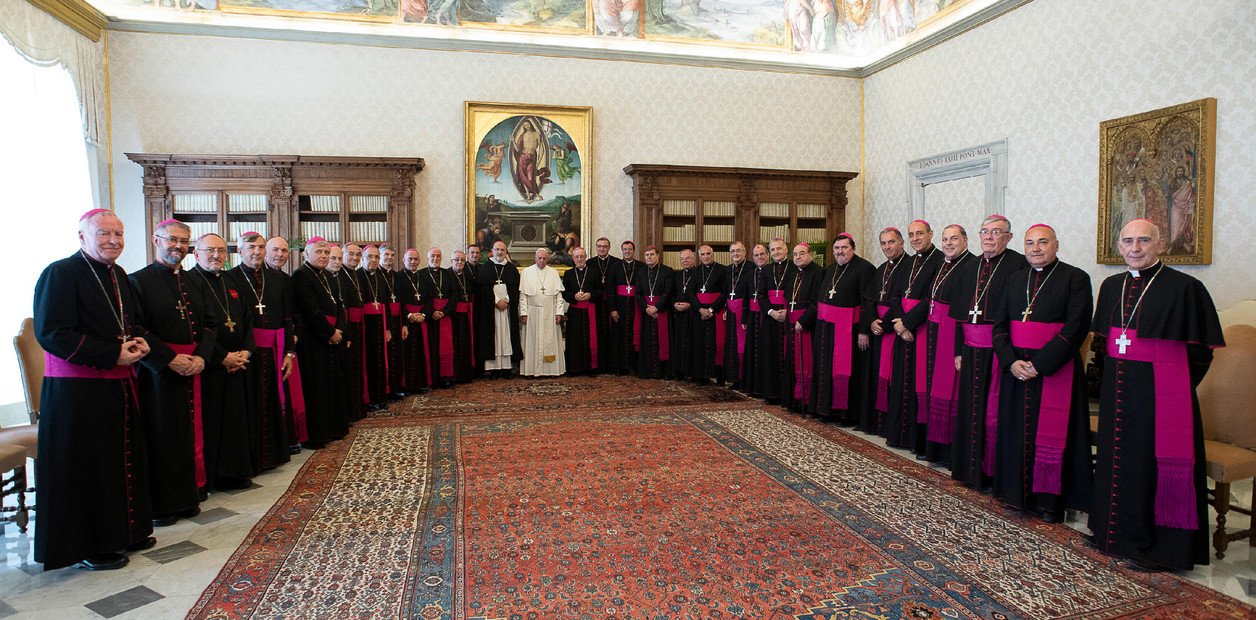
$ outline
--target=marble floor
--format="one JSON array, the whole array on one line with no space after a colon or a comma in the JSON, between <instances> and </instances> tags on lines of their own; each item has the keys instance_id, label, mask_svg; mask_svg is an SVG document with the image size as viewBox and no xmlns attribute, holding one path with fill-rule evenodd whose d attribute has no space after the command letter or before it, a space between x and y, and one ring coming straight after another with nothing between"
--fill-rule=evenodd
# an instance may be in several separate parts
<instances>
[{"instance_id":1,"label":"marble floor","mask_svg":"<svg viewBox=\"0 0 1256 620\"><path fill-rule=\"evenodd\" d=\"M285 490L311 453L307 451L295 456L291 463L255 478L253 487L240 491L213 494L203 505L199 516L156 531L157 547L131 556L130 565L117 571L93 572L71 567L46 573L32 561L32 530L20 535L14 524L4 526L5 563L0 569L0 618L54 618L61 620L81 618L156 619L183 618L237 547ZM1224 559L1185 574L1189 579L1256 605L1256 558L1247 543L1233 543ZM1252 504L1252 484L1235 485L1242 506ZM1231 527L1247 527L1248 517L1232 513ZM882 438L851 432L855 435L884 447ZM1069 526L1084 531L1084 521L1074 520ZM900 450L886 448L913 461L913 456Z\"/></svg>"}]
</instances>

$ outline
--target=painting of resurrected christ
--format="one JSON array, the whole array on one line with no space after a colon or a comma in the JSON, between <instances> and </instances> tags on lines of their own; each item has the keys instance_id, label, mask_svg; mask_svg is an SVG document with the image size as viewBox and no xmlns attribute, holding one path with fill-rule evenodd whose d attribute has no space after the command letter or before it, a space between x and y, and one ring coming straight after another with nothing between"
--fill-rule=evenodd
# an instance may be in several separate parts
<instances>
[{"instance_id":1,"label":"painting of resurrected christ","mask_svg":"<svg viewBox=\"0 0 1256 620\"><path fill-rule=\"evenodd\" d=\"M536 249L545 248L553 252L552 265L570 264L570 251L582 243L581 237L588 220L587 211L589 114L586 108L574 108L575 112L566 112L567 108L527 108L494 104L468 104L468 206L469 242L482 246L487 256L496 241L505 242L513 257L529 264ZM479 107L504 108L505 112L482 112Z\"/></svg>"}]
</instances>

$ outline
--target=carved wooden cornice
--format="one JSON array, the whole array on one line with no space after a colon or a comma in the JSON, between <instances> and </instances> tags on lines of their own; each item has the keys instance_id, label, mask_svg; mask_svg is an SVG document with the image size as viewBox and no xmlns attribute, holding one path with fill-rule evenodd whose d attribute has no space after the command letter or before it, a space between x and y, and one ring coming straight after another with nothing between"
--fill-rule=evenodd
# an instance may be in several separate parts
<instances>
[{"instance_id":1,"label":"carved wooden cornice","mask_svg":"<svg viewBox=\"0 0 1256 620\"><path fill-rule=\"evenodd\" d=\"M421 158L381 157L296 156L282 155L209 155L126 153L127 158L141 165L160 164L171 166L238 166L243 167L254 166L319 167L341 167L396 168L403 170L412 170L412 176L425 168L425 161Z\"/></svg>"},{"instance_id":2,"label":"carved wooden cornice","mask_svg":"<svg viewBox=\"0 0 1256 620\"><path fill-rule=\"evenodd\" d=\"M778 178L807 178L812 179L823 178L838 179L843 182L848 181L858 176L858 172L806 170L772 169L729 167L694 166L658 164L630 164L624 168L624 172L632 176L665 173L671 175L733 177Z\"/></svg>"},{"instance_id":3,"label":"carved wooden cornice","mask_svg":"<svg viewBox=\"0 0 1256 620\"><path fill-rule=\"evenodd\" d=\"M34 6L44 11L94 42L99 42L108 20L105 15L84 0L27 0Z\"/></svg>"}]
</instances>

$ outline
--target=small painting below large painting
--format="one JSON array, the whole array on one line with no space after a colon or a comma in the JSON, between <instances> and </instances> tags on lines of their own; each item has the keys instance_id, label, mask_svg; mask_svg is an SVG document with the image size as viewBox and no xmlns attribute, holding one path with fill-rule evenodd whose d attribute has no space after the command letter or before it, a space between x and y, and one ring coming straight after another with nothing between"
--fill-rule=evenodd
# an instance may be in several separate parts
<instances>
[{"instance_id":1,"label":"small painting below large painting","mask_svg":"<svg viewBox=\"0 0 1256 620\"><path fill-rule=\"evenodd\" d=\"M1213 168L1214 164L1216 99L1208 98L1197 101L1103 122L1100 126L1099 216L1097 242L1097 262L1104 264L1123 264L1118 248L1120 231L1130 220L1148 218L1160 228L1165 244L1162 260L1172 264L1211 264Z\"/></svg>"},{"instance_id":2,"label":"small painting below large painting","mask_svg":"<svg viewBox=\"0 0 1256 620\"><path fill-rule=\"evenodd\" d=\"M588 107L538 106L466 102L466 157L468 242L480 245L488 256L495 242L502 241L515 262L520 265L531 265L536 249L545 248L552 252L551 265L571 265L570 250L584 243L582 236L592 221L590 209L592 110Z\"/></svg>"}]
</instances>

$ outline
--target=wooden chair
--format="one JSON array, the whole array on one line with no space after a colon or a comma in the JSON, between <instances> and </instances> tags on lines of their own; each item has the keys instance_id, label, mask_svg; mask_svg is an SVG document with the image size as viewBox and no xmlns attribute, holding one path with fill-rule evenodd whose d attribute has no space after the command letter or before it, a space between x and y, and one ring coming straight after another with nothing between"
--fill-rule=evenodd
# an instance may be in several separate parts
<instances>
[{"instance_id":1,"label":"wooden chair","mask_svg":"<svg viewBox=\"0 0 1256 620\"><path fill-rule=\"evenodd\" d=\"M27 318L22 321L18 334L13 338L19 369L23 378L23 385L30 424L0 428L0 444L16 445L23 448L26 456L32 459L38 459L38 425L42 384L45 368L45 352L34 337L33 319ZM28 488L25 492L33 492L35 488Z\"/></svg>"},{"instance_id":2,"label":"wooden chair","mask_svg":"<svg viewBox=\"0 0 1256 620\"><path fill-rule=\"evenodd\" d=\"M1232 510L1251 516L1251 509L1230 505L1230 484L1256 477L1256 386L1251 379L1252 370L1256 365L1256 326L1235 324L1223 330L1227 346L1216 351L1213 363L1197 390L1203 419L1207 476L1215 482L1212 503L1217 515L1213 541L1216 557L1222 559L1230 542L1247 538L1249 546L1256 542L1256 529L1252 528L1232 533L1226 533L1226 514Z\"/></svg>"},{"instance_id":3,"label":"wooden chair","mask_svg":"<svg viewBox=\"0 0 1256 620\"><path fill-rule=\"evenodd\" d=\"M14 445L0 445L0 472L10 472L8 476L0 476L0 501L12 495L16 495L17 507L3 507L0 511L7 514L0 521L5 523L12 522L17 524L21 533L26 533L29 520L29 510L25 502L27 454L24 448ZM15 513L10 516L6 513Z\"/></svg>"}]
</instances>

